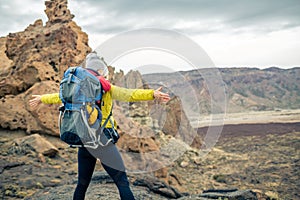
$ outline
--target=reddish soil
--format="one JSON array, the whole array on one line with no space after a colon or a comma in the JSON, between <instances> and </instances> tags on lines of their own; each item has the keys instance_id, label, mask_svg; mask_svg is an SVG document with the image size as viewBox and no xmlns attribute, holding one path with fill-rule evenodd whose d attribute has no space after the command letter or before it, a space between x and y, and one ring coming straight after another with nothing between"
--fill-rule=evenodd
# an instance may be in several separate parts
<instances>
[{"instance_id":1,"label":"reddish soil","mask_svg":"<svg viewBox=\"0 0 300 200\"><path fill-rule=\"evenodd\" d=\"M295 122L297 123L280 123L252 124L237 124L229 125L231 124L225 125L223 127L222 132L219 139L230 137L247 136L264 136L270 134L282 134L294 132L300 132L300 122ZM198 131L199 136L202 137L207 133L208 127L201 127L203 128L198 128L197 133Z\"/></svg>"}]
</instances>

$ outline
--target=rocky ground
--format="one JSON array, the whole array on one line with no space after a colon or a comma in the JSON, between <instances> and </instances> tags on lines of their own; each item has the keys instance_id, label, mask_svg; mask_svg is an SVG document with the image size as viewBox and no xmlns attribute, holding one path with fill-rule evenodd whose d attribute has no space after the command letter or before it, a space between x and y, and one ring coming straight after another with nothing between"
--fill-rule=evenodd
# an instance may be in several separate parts
<instances>
[{"instance_id":1,"label":"rocky ground","mask_svg":"<svg viewBox=\"0 0 300 200\"><path fill-rule=\"evenodd\" d=\"M133 190L138 199L169 199L177 194L190 194L192 199L200 199L199 194L206 190L213 189L225 189L236 188L240 190L253 190L260 199L300 199L299 192L300 158L300 123L284 124L276 124L272 123L263 125L245 125L225 126L221 136L216 145L210 152L189 150L168 168L170 175L174 174L174 183L171 178L167 184L162 181L151 187L144 187L148 184L140 182L147 179L141 178L152 174L129 174ZM58 148L59 153L54 156L45 156L37 153L29 146L18 146L13 143L14 138L20 138L27 135L22 131L16 131L0 130L0 167L1 179L0 186L2 199L70 199L76 183L76 149L69 148L57 138L49 136L43 136ZM88 199L117 199L117 190L98 164L94 178L88 193ZM161 189L155 191L159 184ZM163 195L158 193L164 191ZM170 193L170 197L165 195Z\"/></svg>"},{"instance_id":2,"label":"rocky ground","mask_svg":"<svg viewBox=\"0 0 300 200\"><path fill-rule=\"evenodd\" d=\"M271 124L248 124L231 126L229 125L224 127L222 134L216 146L195 169L197 169L201 175L198 183L203 189L225 187L236 187L242 189L251 189L261 193L267 194L275 199L300 199L299 192L300 185L298 180L300 176L300 123L293 123L289 124L279 123L280 124L273 123ZM198 180L192 179L191 182Z\"/></svg>"}]
</instances>

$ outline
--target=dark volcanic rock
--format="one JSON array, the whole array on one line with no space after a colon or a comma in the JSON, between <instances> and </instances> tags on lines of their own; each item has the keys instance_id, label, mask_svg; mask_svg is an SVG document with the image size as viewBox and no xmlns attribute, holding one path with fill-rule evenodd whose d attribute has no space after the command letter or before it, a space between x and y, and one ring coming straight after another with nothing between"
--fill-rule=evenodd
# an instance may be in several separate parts
<instances>
[{"instance_id":1,"label":"dark volcanic rock","mask_svg":"<svg viewBox=\"0 0 300 200\"><path fill-rule=\"evenodd\" d=\"M143 186L149 188L150 190L151 191L162 196L169 198L176 199L185 195L181 193L176 189L157 179L147 176L149 177L138 178L133 184L137 186Z\"/></svg>"},{"instance_id":2,"label":"dark volcanic rock","mask_svg":"<svg viewBox=\"0 0 300 200\"><path fill-rule=\"evenodd\" d=\"M221 198L222 199L235 200L257 200L257 198L256 193L250 190L244 190L238 191L237 189L235 190L214 190L204 191L203 194L202 194L198 196L203 197L209 199L217 199Z\"/></svg>"}]
</instances>

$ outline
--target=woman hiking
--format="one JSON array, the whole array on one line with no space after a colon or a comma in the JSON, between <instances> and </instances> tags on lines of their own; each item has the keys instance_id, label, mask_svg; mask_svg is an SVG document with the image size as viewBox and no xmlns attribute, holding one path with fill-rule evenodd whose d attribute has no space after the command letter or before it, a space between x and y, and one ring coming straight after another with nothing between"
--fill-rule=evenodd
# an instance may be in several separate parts
<instances>
[{"instance_id":1,"label":"woman hiking","mask_svg":"<svg viewBox=\"0 0 300 200\"><path fill-rule=\"evenodd\" d=\"M133 200L135 199L130 187L126 172L125 166L122 158L116 146L114 141L105 146L100 145L95 149L84 147L78 147L78 180L76 188L73 195L73 200L84 200L87 189L91 181L97 159L99 159L102 165L105 170L113 180L118 189L121 200ZM98 73L103 77L97 76L105 92L102 98L102 102L100 106L102 113L102 126L108 117L110 117L103 131L107 137L100 137L105 139L100 142L105 143L109 140L107 132L115 131L116 123L110 114L113 104L113 100L116 100L128 102L152 100L157 99L162 102L166 102L170 100L170 98L168 94L161 92L161 87L156 90L150 89L128 89L112 85L104 78L108 76L108 69L105 63L99 58L95 52L92 52L87 55L85 62L85 67L94 75ZM30 106L35 107L40 103L51 104L62 103L59 97L59 93L52 93L54 94L32 95L34 97L29 102Z\"/></svg>"}]
</instances>

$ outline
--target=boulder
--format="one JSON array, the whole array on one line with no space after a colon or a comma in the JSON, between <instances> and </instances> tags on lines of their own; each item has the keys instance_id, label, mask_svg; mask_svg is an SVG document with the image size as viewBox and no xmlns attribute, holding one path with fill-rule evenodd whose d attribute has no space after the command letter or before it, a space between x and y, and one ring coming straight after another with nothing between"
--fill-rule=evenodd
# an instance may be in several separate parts
<instances>
[{"instance_id":1,"label":"boulder","mask_svg":"<svg viewBox=\"0 0 300 200\"><path fill-rule=\"evenodd\" d=\"M185 195L181 193L176 189L157 179L149 176L144 176L146 177L139 178L135 180L133 184L136 186L141 186L146 187L151 191L157 194L159 194L167 198L176 199Z\"/></svg>"},{"instance_id":2,"label":"boulder","mask_svg":"<svg viewBox=\"0 0 300 200\"><path fill-rule=\"evenodd\" d=\"M20 138L14 140L15 145L16 145L20 147L27 147L25 148L31 147L37 154L41 154L47 156L54 156L58 153L58 149L52 144L43 137L38 134L34 134Z\"/></svg>"}]
</instances>

